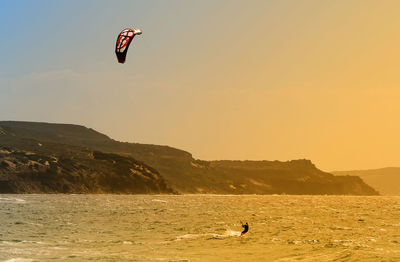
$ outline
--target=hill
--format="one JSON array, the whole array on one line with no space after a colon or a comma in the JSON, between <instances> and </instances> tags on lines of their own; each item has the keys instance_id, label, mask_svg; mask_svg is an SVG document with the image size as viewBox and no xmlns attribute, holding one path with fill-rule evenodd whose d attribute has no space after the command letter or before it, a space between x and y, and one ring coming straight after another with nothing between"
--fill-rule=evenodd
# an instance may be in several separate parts
<instances>
[{"instance_id":1,"label":"hill","mask_svg":"<svg viewBox=\"0 0 400 262\"><path fill-rule=\"evenodd\" d=\"M206 193L229 194L337 194L360 195L376 195L377 193L374 189L364 183L359 177L349 176L334 176L318 169L308 160L296 160L284 162L276 161L205 161L194 159L191 154L185 151L166 146L132 143L127 143L116 141L92 129L77 125L41 123L6 121L0 121L0 145L21 148L25 147L25 141L30 141L34 144L50 145L61 148L78 148L82 150L103 152L112 156L120 156L144 163L148 167L157 172L164 178L170 187L181 193ZM49 150L46 154L51 155L53 151ZM35 147L29 150L36 151Z\"/></svg>"},{"instance_id":2,"label":"hill","mask_svg":"<svg viewBox=\"0 0 400 262\"><path fill-rule=\"evenodd\" d=\"M383 195L395 195L400 196L400 167L389 167L385 168L368 170L363 170L341 171L335 171L331 173L338 175L347 175L358 176L362 178L367 184L373 187L379 191Z\"/></svg>"},{"instance_id":3,"label":"hill","mask_svg":"<svg viewBox=\"0 0 400 262\"><path fill-rule=\"evenodd\" d=\"M38 140L7 131L0 127L0 193L110 193L143 194L151 193L155 194L164 193L170 194L174 192L156 170L130 157L101 152L82 147L50 142L41 143L42 140Z\"/></svg>"}]
</instances>

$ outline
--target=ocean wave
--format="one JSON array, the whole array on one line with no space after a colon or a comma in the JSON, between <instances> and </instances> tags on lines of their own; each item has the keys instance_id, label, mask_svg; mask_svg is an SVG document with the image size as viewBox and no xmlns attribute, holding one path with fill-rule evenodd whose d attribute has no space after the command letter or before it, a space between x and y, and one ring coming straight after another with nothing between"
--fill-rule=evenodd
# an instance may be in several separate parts
<instances>
[{"instance_id":1,"label":"ocean wave","mask_svg":"<svg viewBox=\"0 0 400 262\"><path fill-rule=\"evenodd\" d=\"M12 258L4 261L5 262L29 262L33 261L32 259L22 258Z\"/></svg>"},{"instance_id":2,"label":"ocean wave","mask_svg":"<svg viewBox=\"0 0 400 262\"><path fill-rule=\"evenodd\" d=\"M167 203L167 201L165 200L155 199L150 200L153 202Z\"/></svg>"},{"instance_id":3,"label":"ocean wave","mask_svg":"<svg viewBox=\"0 0 400 262\"><path fill-rule=\"evenodd\" d=\"M18 198L10 198L0 197L0 202L10 202L21 203L25 203L26 201L26 200Z\"/></svg>"}]
</instances>

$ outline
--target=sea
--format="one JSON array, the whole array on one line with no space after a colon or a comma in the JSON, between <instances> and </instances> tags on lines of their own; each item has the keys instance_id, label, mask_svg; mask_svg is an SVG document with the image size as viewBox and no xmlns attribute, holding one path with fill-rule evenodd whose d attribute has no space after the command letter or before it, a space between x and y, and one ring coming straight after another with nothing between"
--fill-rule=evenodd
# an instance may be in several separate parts
<instances>
[{"instance_id":1,"label":"sea","mask_svg":"<svg viewBox=\"0 0 400 262\"><path fill-rule=\"evenodd\" d=\"M56 261L249 261L400 261L400 197L372 196L302 196L280 195L101 195L35 194L4 195L0 196L0 261L11 262ZM246 221L249 225L249 231L241 237L242 225Z\"/></svg>"}]
</instances>

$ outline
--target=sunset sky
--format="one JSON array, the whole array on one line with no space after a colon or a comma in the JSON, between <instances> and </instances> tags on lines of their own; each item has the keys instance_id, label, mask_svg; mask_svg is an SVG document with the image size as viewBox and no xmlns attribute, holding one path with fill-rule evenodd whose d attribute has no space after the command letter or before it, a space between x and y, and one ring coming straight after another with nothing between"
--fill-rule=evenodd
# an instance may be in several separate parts
<instances>
[{"instance_id":1,"label":"sunset sky","mask_svg":"<svg viewBox=\"0 0 400 262\"><path fill-rule=\"evenodd\" d=\"M287 160L303 158L310 159L324 171L377 168L400 165L400 1L311 1L214 1L50 1L24 1L2 0L0 5L0 119L80 124L97 130L121 141L167 145L191 152L195 158L210 160L218 159ZM144 33L131 44L125 64L118 64L114 52L115 41L119 32L126 27L139 27Z\"/></svg>"}]
</instances>

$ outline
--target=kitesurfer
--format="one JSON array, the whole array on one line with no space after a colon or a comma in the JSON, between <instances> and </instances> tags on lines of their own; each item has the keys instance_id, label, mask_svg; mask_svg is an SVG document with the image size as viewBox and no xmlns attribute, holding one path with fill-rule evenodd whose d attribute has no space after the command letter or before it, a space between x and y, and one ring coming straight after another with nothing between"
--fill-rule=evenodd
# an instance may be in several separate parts
<instances>
[{"instance_id":1,"label":"kitesurfer","mask_svg":"<svg viewBox=\"0 0 400 262\"><path fill-rule=\"evenodd\" d=\"M242 227L245 229L241 232L241 236L248 232L249 228L247 221L244 225L242 222Z\"/></svg>"}]
</instances>

